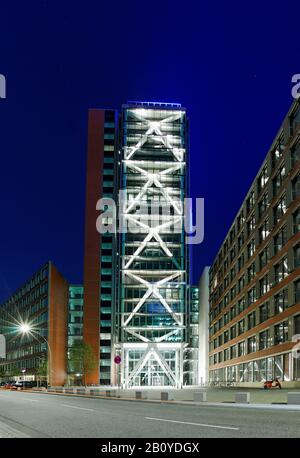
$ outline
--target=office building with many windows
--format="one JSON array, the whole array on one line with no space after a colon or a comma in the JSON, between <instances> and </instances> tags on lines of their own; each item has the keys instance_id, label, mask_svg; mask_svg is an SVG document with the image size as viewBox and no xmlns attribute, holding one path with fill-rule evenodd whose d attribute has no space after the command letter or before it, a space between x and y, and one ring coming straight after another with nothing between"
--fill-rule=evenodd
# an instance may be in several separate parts
<instances>
[{"instance_id":1,"label":"office building with many windows","mask_svg":"<svg viewBox=\"0 0 300 458\"><path fill-rule=\"evenodd\" d=\"M86 186L85 244L84 255L84 308L83 337L85 342L91 345L99 363L95 370L87 376L87 383L111 385L112 345L113 323L115 306L116 282L116 233L99 233L96 227L96 223L99 213L97 206L99 199L116 199L117 185L116 175L117 171L117 113L113 110L106 110L90 109L89 113L88 126L88 144Z\"/></svg>"},{"instance_id":2,"label":"office building with many windows","mask_svg":"<svg viewBox=\"0 0 300 458\"><path fill-rule=\"evenodd\" d=\"M89 110L86 210L84 289L84 313L83 332L84 340L92 345L99 361L99 366L89 377L89 383L120 384L125 387L165 385L180 386L189 382L189 370L184 371L184 362L189 352L185 351L188 344L189 325L188 321L189 303L188 281L189 277L189 256L184 233L184 198L188 196L187 168L188 164L188 123L185 109L178 104L133 102L123 106L120 113L109 110ZM101 206L98 201L109 197L116 203L117 223L115 231L100 233L96 225L100 212L110 208L110 201ZM114 362L118 355L120 364Z\"/></svg>"},{"instance_id":3,"label":"office building with many windows","mask_svg":"<svg viewBox=\"0 0 300 458\"><path fill-rule=\"evenodd\" d=\"M45 360L47 364L47 378L50 385L63 385L67 375L67 339L68 283L53 264L49 262L43 266L26 282L0 306L0 334L4 334L6 341L6 358L0 361L1 375L7 380L16 380L21 379L36 380L41 365Z\"/></svg>"},{"instance_id":4,"label":"office building with many windows","mask_svg":"<svg viewBox=\"0 0 300 458\"><path fill-rule=\"evenodd\" d=\"M290 384L300 382L300 363L294 348L300 333L300 105L297 99L292 105L222 245L210 270L209 376L212 381L238 382L251 385L277 377Z\"/></svg>"}]
</instances>

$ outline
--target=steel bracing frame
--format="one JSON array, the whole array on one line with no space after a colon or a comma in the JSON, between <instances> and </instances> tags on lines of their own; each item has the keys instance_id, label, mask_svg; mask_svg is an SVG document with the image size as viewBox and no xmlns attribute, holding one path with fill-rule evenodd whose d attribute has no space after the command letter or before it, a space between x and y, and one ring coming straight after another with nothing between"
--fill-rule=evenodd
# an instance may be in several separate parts
<instances>
[{"instance_id":1,"label":"steel bracing frame","mask_svg":"<svg viewBox=\"0 0 300 458\"><path fill-rule=\"evenodd\" d=\"M120 311L120 339L122 358L121 383L127 387L136 385L136 381L143 373L148 387L155 376L164 384L178 387L182 382L182 356L185 345L186 312L185 289L187 272L185 264L183 228L184 220L183 200L185 196L186 151L185 138L185 110L164 110L128 108L126 114L126 133L123 140L122 163L122 182L128 198L122 206L122 218L132 227L136 228L137 237L123 235L120 250L121 262L120 277L122 288ZM172 210L167 214L154 218L149 222L146 214L148 207L154 199ZM178 234L172 243L169 239L169 234ZM126 298L130 289L133 299ZM133 361L130 356L135 354L139 357ZM167 296L175 293L175 300ZM147 208L141 210L141 203ZM160 310L156 314L155 307Z\"/></svg>"}]
</instances>

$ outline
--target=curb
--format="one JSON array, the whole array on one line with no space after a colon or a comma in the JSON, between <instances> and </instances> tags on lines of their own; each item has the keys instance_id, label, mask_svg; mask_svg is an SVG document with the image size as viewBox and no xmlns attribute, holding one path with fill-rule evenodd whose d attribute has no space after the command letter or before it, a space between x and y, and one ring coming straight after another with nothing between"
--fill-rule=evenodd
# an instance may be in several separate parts
<instances>
[{"instance_id":1,"label":"curb","mask_svg":"<svg viewBox=\"0 0 300 458\"><path fill-rule=\"evenodd\" d=\"M174 400L166 401L151 399L142 399L115 397L102 396L84 395L72 393L59 393L43 391L36 391L32 390L31 393L35 393L61 396L72 397L76 397L94 399L108 400L117 401L130 401L150 403L154 403L176 405L182 405L198 407L221 407L226 408L231 407L255 409L280 410L296 411L300 411L300 405L276 404L262 404L258 403L244 404L232 402L202 402L186 401Z\"/></svg>"}]
</instances>

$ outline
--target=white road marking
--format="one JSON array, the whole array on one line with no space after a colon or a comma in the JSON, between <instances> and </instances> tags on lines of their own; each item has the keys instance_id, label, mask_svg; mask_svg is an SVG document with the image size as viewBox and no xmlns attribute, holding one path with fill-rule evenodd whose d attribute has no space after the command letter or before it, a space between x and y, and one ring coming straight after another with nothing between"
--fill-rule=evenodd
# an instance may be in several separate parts
<instances>
[{"instance_id":1,"label":"white road marking","mask_svg":"<svg viewBox=\"0 0 300 458\"><path fill-rule=\"evenodd\" d=\"M237 431L240 429L236 427L223 426L217 425L213 425L197 423L181 421L165 419L148 417L145 417L145 419L150 420L160 421L167 422L183 424L197 426L214 428L231 430L235 430Z\"/></svg>"},{"instance_id":2,"label":"white road marking","mask_svg":"<svg viewBox=\"0 0 300 458\"><path fill-rule=\"evenodd\" d=\"M20 399L32 402L40 402L38 400L26 398L27 397L21 397L19 395L17 399Z\"/></svg>"},{"instance_id":3,"label":"white road marking","mask_svg":"<svg viewBox=\"0 0 300 458\"><path fill-rule=\"evenodd\" d=\"M63 404L61 404L61 406L75 409L83 410L88 411L92 411L93 413L94 409L84 408L76 406L69 405Z\"/></svg>"}]
</instances>

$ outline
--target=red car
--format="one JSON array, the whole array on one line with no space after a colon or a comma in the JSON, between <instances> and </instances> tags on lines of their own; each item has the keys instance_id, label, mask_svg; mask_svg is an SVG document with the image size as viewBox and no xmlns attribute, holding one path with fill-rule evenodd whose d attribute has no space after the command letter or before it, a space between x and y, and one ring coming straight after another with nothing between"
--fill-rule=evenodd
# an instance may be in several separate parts
<instances>
[{"instance_id":1,"label":"red car","mask_svg":"<svg viewBox=\"0 0 300 458\"><path fill-rule=\"evenodd\" d=\"M273 380L268 380L264 382L264 389L278 388L281 389L282 387L280 382L279 379L275 379Z\"/></svg>"}]
</instances>

